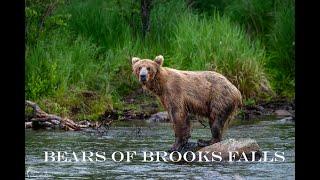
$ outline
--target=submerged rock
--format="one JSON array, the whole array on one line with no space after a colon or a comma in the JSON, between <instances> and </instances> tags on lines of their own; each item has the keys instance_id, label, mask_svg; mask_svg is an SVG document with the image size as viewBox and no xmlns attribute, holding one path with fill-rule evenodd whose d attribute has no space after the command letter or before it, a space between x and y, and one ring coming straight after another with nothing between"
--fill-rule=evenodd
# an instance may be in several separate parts
<instances>
[{"instance_id":1,"label":"submerged rock","mask_svg":"<svg viewBox=\"0 0 320 180\"><path fill-rule=\"evenodd\" d=\"M32 122L25 122L25 128L32 128Z\"/></svg>"},{"instance_id":2,"label":"submerged rock","mask_svg":"<svg viewBox=\"0 0 320 180\"><path fill-rule=\"evenodd\" d=\"M277 116L282 116L280 117L287 116L292 116L292 115L289 111L280 109L278 110L277 110L273 113Z\"/></svg>"},{"instance_id":3,"label":"submerged rock","mask_svg":"<svg viewBox=\"0 0 320 180\"><path fill-rule=\"evenodd\" d=\"M295 122L295 117L290 117L292 116L288 117L278 120L280 123L291 123Z\"/></svg>"},{"instance_id":4,"label":"submerged rock","mask_svg":"<svg viewBox=\"0 0 320 180\"><path fill-rule=\"evenodd\" d=\"M170 121L168 115L169 114L165 111L166 112L159 112L155 114L151 115L152 116L148 119L147 120L147 121L152 122L168 122Z\"/></svg>"}]
</instances>

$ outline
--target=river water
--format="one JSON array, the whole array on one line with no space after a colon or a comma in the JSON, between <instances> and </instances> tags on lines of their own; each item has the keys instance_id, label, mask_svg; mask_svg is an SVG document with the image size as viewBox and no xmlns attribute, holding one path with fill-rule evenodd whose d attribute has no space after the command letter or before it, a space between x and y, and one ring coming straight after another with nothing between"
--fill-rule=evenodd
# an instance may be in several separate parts
<instances>
[{"instance_id":1,"label":"river water","mask_svg":"<svg viewBox=\"0 0 320 180\"><path fill-rule=\"evenodd\" d=\"M142 151L164 151L168 150L174 140L173 132L170 123L150 123L143 121L138 121L124 122L115 124L107 131L102 131L90 130L78 132L68 132L53 130L40 131L26 130L25 149L26 179L126 179L295 179L295 126L294 122L278 120L274 118L264 118L262 119L243 123L239 123L229 128L224 138L254 138L260 146L262 151L269 151L271 159L275 151L284 152L285 160L276 162L218 162L190 163L178 164L170 162L142 162ZM72 162L51 162L50 158L45 162L45 151L55 152L60 151L66 151L69 155L73 152L80 156L82 151L105 152L106 160L101 162L75 161L74 156L69 156ZM114 162L111 158L111 154L116 151L135 151L138 153L131 162ZM192 138L189 140L194 142L198 139L208 139L210 136L210 130L197 123L193 123Z\"/></svg>"}]
</instances>

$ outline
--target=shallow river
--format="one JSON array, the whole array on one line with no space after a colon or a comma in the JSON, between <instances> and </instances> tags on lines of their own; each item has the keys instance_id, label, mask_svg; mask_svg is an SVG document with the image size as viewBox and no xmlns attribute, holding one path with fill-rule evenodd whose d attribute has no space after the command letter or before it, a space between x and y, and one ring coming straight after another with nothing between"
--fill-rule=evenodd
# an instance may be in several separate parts
<instances>
[{"instance_id":1,"label":"shallow river","mask_svg":"<svg viewBox=\"0 0 320 180\"><path fill-rule=\"evenodd\" d=\"M107 131L98 133L96 130L79 132L49 131L42 131L26 130L25 148L26 154L25 162L26 164L26 178L29 179L59 179L155 179L265 179L294 179L295 175L295 124L292 122L286 122L273 119L265 119L251 122L230 127L223 138L252 138L256 140L260 146L262 151L270 151L270 158L272 158L275 151L284 152L285 160L276 162L220 162L190 163L178 164L167 162L142 162L142 151L164 151L168 150L174 140L171 124L167 123L148 123L144 121L135 121L116 124ZM75 152L80 156L82 151L105 152L106 161L96 162L83 161L75 162L73 156L69 156L72 162L51 162L50 157L46 163L44 151L60 151ZM114 162L111 158L111 154L116 151L136 151L138 155L130 162ZM201 138L206 139L210 138L210 130L197 123L193 123L193 128L191 142Z\"/></svg>"}]
</instances>

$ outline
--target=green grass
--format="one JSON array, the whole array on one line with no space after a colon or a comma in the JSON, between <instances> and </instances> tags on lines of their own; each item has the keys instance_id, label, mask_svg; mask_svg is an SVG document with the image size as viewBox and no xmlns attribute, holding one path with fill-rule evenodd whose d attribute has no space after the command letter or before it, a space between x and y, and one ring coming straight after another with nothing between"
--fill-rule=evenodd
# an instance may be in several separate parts
<instances>
[{"instance_id":1,"label":"green grass","mask_svg":"<svg viewBox=\"0 0 320 180\"><path fill-rule=\"evenodd\" d=\"M101 76L101 66L105 63L101 57L96 57L97 47L89 41L79 36L74 40L68 39L68 37L62 37L60 33L58 32L52 34L52 36L46 40L38 42L34 47L28 47L26 55L26 84L27 98L34 99L67 90L71 85L83 88L93 86L93 84L100 84L96 89L101 89L106 85L106 80L104 76Z\"/></svg>"},{"instance_id":2,"label":"green grass","mask_svg":"<svg viewBox=\"0 0 320 180\"><path fill-rule=\"evenodd\" d=\"M243 26L243 23L252 23L252 19L245 22L238 22L235 15L223 12L225 4L220 4L219 11L213 11L203 14L188 8L184 1L162 0L155 1L151 15L151 27L150 32L145 38L141 38L141 28L139 3L132 1L109 1L97 0L87 1L73 0L60 4L51 15L47 17L49 23L45 23L42 30L37 30L41 11L32 6L28 7L27 14L26 79L26 98L37 102L48 112L79 119L95 120L106 110L115 108L120 109L128 108L123 98L132 93L140 86L132 73L130 57L135 56L152 59L159 54L164 55L165 61L163 65L183 70L214 70L228 77L240 90L245 98L253 101L274 96L270 93L274 88L279 95L287 90L287 85L282 87L285 77L292 81L293 75L288 76L292 71L291 66L282 73L282 68L287 68L286 61L292 65L292 48L284 45L292 38L284 35L289 31L292 36L291 22L285 23L293 15L286 11L279 9L274 15L274 23L270 23L269 36L254 36L248 35L247 26ZM256 22L261 24L265 13L254 15ZM258 33L265 34L266 28L259 25L255 28ZM231 7L235 7L234 1L231 5L224 10L230 12ZM285 96L289 96L293 93L289 90ZM268 43L261 37L268 37ZM88 91L92 94L87 98ZM272 74L277 71L278 75Z\"/></svg>"},{"instance_id":3,"label":"green grass","mask_svg":"<svg viewBox=\"0 0 320 180\"><path fill-rule=\"evenodd\" d=\"M238 1L233 1L225 7L225 15L229 16L232 20L232 21L242 25L251 38L257 39L261 39L266 50L267 60L265 64L271 85L277 96L284 97L290 99L294 98L295 94L295 48L294 44L295 40L295 4L293 0L272 0L268 1L260 0L242 0Z\"/></svg>"},{"instance_id":4,"label":"green grass","mask_svg":"<svg viewBox=\"0 0 320 180\"><path fill-rule=\"evenodd\" d=\"M268 36L269 38L268 46L269 50L269 55L268 70L272 77L272 84L274 88L278 95L283 97L294 98L295 84L295 18L294 20L295 15L294 2L292 1L281 1L277 3L277 8L274 15L274 23Z\"/></svg>"},{"instance_id":5,"label":"green grass","mask_svg":"<svg viewBox=\"0 0 320 180\"><path fill-rule=\"evenodd\" d=\"M230 17L233 21L238 23L242 25L250 35L255 36L260 36L263 38L262 36L267 33L270 28L270 23L271 25L273 9L275 0L233 0L226 6L225 10L225 14Z\"/></svg>"},{"instance_id":6,"label":"green grass","mask_svg":"<svg viewBox=\"0 0 320 180\"><path fill-rule=\"evenodd\" d=\"M69 23L70 30L74 34L81 34L90 39L98 45L105 51L108 49L118 47L122 47L127 40L131 38L131 30L129 25L126 21L125 15L115 2L117 1L109 1L94 0L90 1L76 1L71 4L61 11L66 13L70 13L72 17Z\"/></svg>"},{"instance_id":7,"label":"green grass","mask_svg":"<svg viewBox=\"0 0 320 180\"><path fill-rule=\"evenodd\" d=\"M71 109L78 106L85 107L78 104L87 103L76 94L82 92L93 91L97 92L98 96L94 103L87 109L82 108L83 112L79 111L79 113L90 114L94 114L95 112L102 113L108 108L112 108L112 102L110 99L110 91L108 88L109 84L106 76L107 72L105 68L106 64L103 57L97 56L98 48L89 41L80 36L73 40L65 36L63 38L60 32L54 32L50 38L39 42L35 47L28 47L26 54L26 98L30 100L37 101L49 112L56 113L63 116L72 115ZM99 109L94 104L99 103L103 109ZM101 102L103 98L104 103Z\"/></svg>"},{"instance_id":8,"label":"green grass","mask_svg":"<svg viewBox=\"0 0 320 180\"><path fill-rule=\"evenodd\" d=\"M244 31L239 26L235 25L226 17L222 17L217 13L212 17L208 18L190 14L181 19L176 31L176 37L173 41L172 64L177 68L191 70L214 70L223 74L240 89L244 97L248 98L253 97L258 98L261 94L263 96L262 89L268 92L269 88L267 77L264 72L264 64L266 61L265 52L258 41L253 42L249 40Z\"/></svg>"}]
</instances>

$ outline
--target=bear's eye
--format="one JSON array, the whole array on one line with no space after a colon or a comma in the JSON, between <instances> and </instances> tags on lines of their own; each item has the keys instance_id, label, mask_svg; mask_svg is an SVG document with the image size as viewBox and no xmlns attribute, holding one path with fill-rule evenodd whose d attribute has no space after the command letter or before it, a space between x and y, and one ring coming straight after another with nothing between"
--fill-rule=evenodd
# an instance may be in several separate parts
<instances>
[{"instance_id":1,"label":"bear's eye","mask_svg":"<svg viewBox=\"0 0 320 180\"><path fill-rule=\"evenodd\" d=\"M150 67L147 67L147 70L150 71Z\"/></svg>"}]
</instances>

